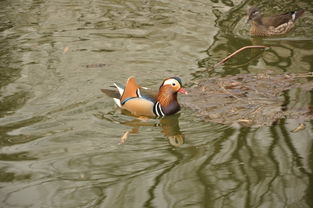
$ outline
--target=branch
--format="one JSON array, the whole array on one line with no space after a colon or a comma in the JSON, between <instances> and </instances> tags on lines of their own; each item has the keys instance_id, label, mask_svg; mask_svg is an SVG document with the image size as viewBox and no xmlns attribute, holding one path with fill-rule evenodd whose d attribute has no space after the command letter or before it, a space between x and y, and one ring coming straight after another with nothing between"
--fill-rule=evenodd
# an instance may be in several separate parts
<instances>
[{"instance_id":1,"label":"branch","mask_svg":"<svg viewBox=\"0 0 313 208\"><path fill-rule=\"evenodd\" d=\"M229 59L242 51L246 49L255 48L261 48L265 49L270 47L265 46L257 45L253 46L245 46L237 50L222 60L213 66L213 68L215 68L220 65L224 63L229 60Z\"/></svg>"}]
</instances>

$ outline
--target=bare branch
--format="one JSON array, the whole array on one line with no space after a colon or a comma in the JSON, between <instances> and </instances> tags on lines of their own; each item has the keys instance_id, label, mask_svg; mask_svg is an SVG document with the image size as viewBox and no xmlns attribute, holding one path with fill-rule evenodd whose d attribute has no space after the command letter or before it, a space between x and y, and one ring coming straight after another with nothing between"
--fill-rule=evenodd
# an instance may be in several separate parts
<instances>
[{"instance_id":1,"label":"bare branch","mask_svg":"<svg viewBox=\"0 0 313 208\"><path fill-rule=\"evenodd\" d=\"M231 54L229 55L225 58L213 66L213 68L215 68L220 65L224 63L229 60L229 59L242 51L246 49L257 48L261 48L265 49L269 47L266 46L256 45L252 46L245 46L237 50Z\"/></svg>"}]
</instances>

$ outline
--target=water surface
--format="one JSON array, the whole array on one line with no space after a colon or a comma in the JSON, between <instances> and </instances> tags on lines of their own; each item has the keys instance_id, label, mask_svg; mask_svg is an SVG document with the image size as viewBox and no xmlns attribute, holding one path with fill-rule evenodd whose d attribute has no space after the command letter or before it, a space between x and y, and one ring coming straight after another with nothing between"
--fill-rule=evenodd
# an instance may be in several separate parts
<instances>
[{"instance_id":1,"label":"water surface","mask_svg":"<svg viewBox=\"0 0 313 208\"><path fill-rule=\"evenodd\" d=\"M281 119L276 125L257 128L246 128L235 124L230 126L201 120L188 109L183 109L180 114L161 119L142 121L121 113L114 105L112 100L101 93L99 89L111 86L113 81L124 82L130 75L135 75L140 84L147 87L157 88L165 77L180 76L187 88L197 79L208 77L232 75L240 73L263 73L269 70L275 73L294 72L313 72L312 9L313 4L309 0L296 3L292 1L278 3L265 1L162 1L98 1L5 0L0 2L0 45L0 207L193 207L313 207L312 147L313 129L313 120ZM246 8L255 4L269 13L281 12L300 7L306 10L305 16L299 21L295 30L283 37L260 39L249 38L245 21ZM293 89L284 93L285 107L299 109L313 105L313 94L299 89ZM252 44L268 45L272 48L262 53L258 51L246 51L215 70L207 70L214 64L240 47ZM120 144L120 139L125 132L130 132L125 144ZM292 132L301 122L306 126L302 131Z\"/></svg>"}]
</instances>

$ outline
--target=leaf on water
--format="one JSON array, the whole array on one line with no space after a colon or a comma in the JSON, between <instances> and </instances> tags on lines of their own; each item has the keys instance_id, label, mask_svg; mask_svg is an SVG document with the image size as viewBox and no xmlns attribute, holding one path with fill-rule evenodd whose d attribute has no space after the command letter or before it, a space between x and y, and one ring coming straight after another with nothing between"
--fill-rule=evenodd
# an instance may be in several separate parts
<instances>
[{"instance_id":1,"label":"leaf on water","mask_svg":"<svg viewBox=\"0 0 313 208\"><path fill-rule=\"evenodd\" d=\"M63 51L64 54L68 52L69 51L69 47L65 47Z\"/></svg>"},{"instance_id":2,"label":"leaf on water","mask_svg":"<svg viewBox=\"0 0 313 208\"><path fill-rule=\"evenodd\" d=\"M120 139L119 145L120 144L124 144L128 138L130 132L128 131L126 131L122 136Z\"/></svg>"},{"instance_id":3,"label":"leaf on water","mask_svg":"<svg viewBox=\"0 0 313 208\"><path fill-rule=\"evenodd\" d=\"M299 127L297 127L293 130L291 132L295 133L304 129L305 129L305 125L302 123L297 126Z\"/></svg>"},{"instance_id":4,"label":"leaf on water","mask_svg":"<svg viewBox=\"0 0 313 208\"><path fill-rule=\"evenodd\" d=\"M238 120L239 124L240 124L244 126L250 126L254 123L253 122L252 120L244 119L240 119Z\"/></svg>"}]
</instances>

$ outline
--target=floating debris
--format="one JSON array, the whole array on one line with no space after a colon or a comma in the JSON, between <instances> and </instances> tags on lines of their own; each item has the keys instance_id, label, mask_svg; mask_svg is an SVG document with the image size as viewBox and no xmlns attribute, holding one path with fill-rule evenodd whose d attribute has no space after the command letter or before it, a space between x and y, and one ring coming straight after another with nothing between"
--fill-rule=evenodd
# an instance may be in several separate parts
<instances>
[{"instance_id":1,"label":"floating debris","mask_svg":"<svg viewBox=\"0 0 313 208\"><path fill-rule=\"evenodd\" d=\"M63 50L63 52L64 54L68 52L69 51L69 47L65 47Z\"/></svg>"},{"instance_id":2,"label":"floating debris","mask_svg":"<svg viewBox=\"0 0 313 208\"><path fill-rule=\"evenodd\" d=\"M298 127L297 127L293 130L291 132L295 133L304 129L305 129L305 125L302 123L300 123Z\"/></svg>"},{"instance_id":3,"label":"floating debris","mask_svg":"<svg viewBox=\"0 0 313 208\"><path fill-rule=\"evenodd\" d=\"M306 78L313 77L313 73L291 74L280 74L276 75L268 73L264 74L241 74L234 76L229 76L221 78L210 78L197 81L190 90L189 96L182 97L181 104L185 107L191 109L199 117L204 120L216 122L230 125L234 123L238 123L244 126L270 126L278 120L282 118L294 118L313 119L313 116L308 105L306 112L286 108L286 98L282 95L286 95L287 90L294 88L299 88L305 91L309 91L313 89L313 83Z\"/></svg>"},{"instance_id":4,"label":"floating debris","mask_svg":"<svg viewBox=\"0 0 313 208\"><path fill-rule=\"evenodd\" d=\"M130 133L130 131L126 131L122 136L120 139L119 145L120 144L124 144L128 138L128 137Z\"/></svg>"}]
</instances>

